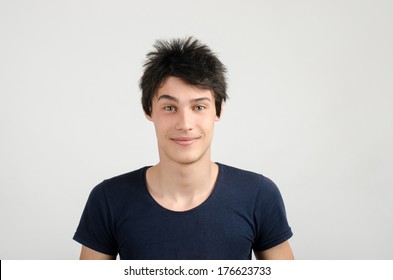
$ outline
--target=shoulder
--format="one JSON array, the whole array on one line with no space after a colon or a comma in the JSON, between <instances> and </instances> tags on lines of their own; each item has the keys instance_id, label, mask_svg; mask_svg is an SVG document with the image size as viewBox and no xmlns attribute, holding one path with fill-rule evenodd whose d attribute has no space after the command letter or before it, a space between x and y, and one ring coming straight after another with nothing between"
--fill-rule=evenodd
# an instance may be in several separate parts
<instances>
[{"instance_id":1,"label":"shoulder","mask_svg":"<svg viewBox=\"0 0 393 280\"><path fill-rule=\"evenodd\" d=\"M221 164L219 164L221 174L220 175L220 188L225 189L223 196L231 196L235 199L244 204L248 203L254 207L270 207L274 205L282 205L282 197L278 187L271 179L259 173Z\"/></svg>"},{"instance_id":2,"label":"shoulder","mask_svg":"<svg viewBox=\"0 0 393 280\"><path fill-rule=\"evenodd\" d=\"M142 168L106 179L93 188L91 195L111 197L115 196L116 197L122 196L128 193L133 192L136 190L141 190L145 183L145 173L148 167L142 167Z\"/></svg>"},{"instance_id":3,"label":"shoulder","mask_svg":"<svg viewBox=\"0 0 393 280\"><path fill-rule=\"evenodd\" d=\"M256 191L264 190L265 191L273 191L273 192L278 190L276 184L270 179L262 174L230 166L224 164L218 163L220 170L220 174L222 179L226 185L231 185L243 188L253 189Z\"/></svg>"}]
</instances>

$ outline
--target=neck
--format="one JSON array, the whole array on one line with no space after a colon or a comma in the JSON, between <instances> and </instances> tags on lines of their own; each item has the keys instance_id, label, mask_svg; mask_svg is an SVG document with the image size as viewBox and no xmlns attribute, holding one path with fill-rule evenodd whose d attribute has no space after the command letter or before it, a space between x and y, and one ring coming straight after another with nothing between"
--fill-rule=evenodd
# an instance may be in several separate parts
<instances>
[{"instance_id":1,"label":"neck","mask_svg":"<svg viewBox=\"0 0 393 280\"><path fill-rule=\"evenodd\" d=\"M148 189L152 196L164 207L174 210L185 210L193 208L204 201L210 194L214 187L218 172L218 165L210 161L200 161L191 164L169 163L165 163L161 162L149 169L147 175Z\"/></svg>"}]
</instances>

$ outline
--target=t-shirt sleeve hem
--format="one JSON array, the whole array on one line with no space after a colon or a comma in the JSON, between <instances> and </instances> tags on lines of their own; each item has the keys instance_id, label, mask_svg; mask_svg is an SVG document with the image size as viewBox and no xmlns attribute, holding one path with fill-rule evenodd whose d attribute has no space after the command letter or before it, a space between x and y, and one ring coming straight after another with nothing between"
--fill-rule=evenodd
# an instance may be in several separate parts
<instances>
[{"instance_id":1,"label":"t-shirt sleeve hem","mask_svg":"<svg viewBox=\"0 0 393 280\"><path fill-rule=\"evenodd\" d=\"M77 233L76 232L72 240L74 240L83 245L91 249L107 255L116 256L117 254L117 252L107 248L103 246L91 241Z\"/></svg>"},{"instance_id":2,"label":"t-shirt sleeve hem","mask_svg":"<svg viewBox=\"0 0 393 280\"><path fill-rule=\"evenodd\" d=\"M256 251L263 251L274 247L286 241L292 237L293 235L291 229L287 231L287 232L275 239L258 246L253 247L253 250Z\"/></svg>"}]
</instances>

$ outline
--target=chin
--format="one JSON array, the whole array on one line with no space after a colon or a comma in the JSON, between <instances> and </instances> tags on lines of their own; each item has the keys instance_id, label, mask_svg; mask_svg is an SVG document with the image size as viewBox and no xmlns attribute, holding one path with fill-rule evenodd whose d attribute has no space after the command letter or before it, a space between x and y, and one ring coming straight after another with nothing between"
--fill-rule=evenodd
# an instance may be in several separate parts
<instances>
[{"instance_id":1,"label":"chin","mask_svg":"<svg viewBox=\"0 0 393 280\"><path fill-rule=\"evenodd\" d=\"M162 154L164 159L180 164L184 165L188 165L196 163L204 160L208 157L210 161L210 157L209 148L205 149L195 148L197 149L187 150L181 150L177 149L169 150Z\"/></svg>"},{"instance_id":2,"label":"chin","mask_svg":"<svg viewBox=\"0 0 393 280\"><path fill-rule=\"evenodd\" d=\"M199 158L175 158L177 159L172 159L176 162L183 165L190 165L195 163L199 161L201 159Z\"/></svg>"},{"instance_id":3,"label":"chin","mask_svg":"<svg viewBox=\"0 0 393 280\"><path fill-rule=\"evenodd\" d=\"M178 154L171 157L170 156L171 160L177 163L184 165L188 165L193 164L200 161L204 158L205 155L203 154L196 155L196 154L191 155L187 155L179 156Z\"/></svg>"}]
</instances>

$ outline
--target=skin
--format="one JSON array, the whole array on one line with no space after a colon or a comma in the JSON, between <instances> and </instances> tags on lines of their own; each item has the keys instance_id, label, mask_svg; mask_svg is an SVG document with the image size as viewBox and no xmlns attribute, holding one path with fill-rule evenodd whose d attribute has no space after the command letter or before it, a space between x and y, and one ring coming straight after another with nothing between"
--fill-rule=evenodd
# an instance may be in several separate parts
<instances>
[{"instance_id":1,"label":"skin","mask_svg":"<svg viewBox=\"0 0 393 280\"><path fill-rule=\"evenodd\" d=\"M218 174L218 166L211 161L211 146L214 130L214 123L220 119L216 116L214 97L210 90L200 88L187 84L177 77L169 77L158 90L152 101L152 112L150 116L146 115L147 119L154 124L156 133L160 162L147 170L146 177L149 192L156 201L162 206L173 211L187 211L201 204L208 198L212 191ZM256 259L294 259L289 242L284 242L267 250L255 253ZM115 259L115 256L106 255L83 246L80 259Z\"/></svg>"},{"instance_id":2,"label":"skin","mask_svg":"<svg viewBox=\"0 0 393 280\"><path fill-rule=\"evenodd\" d=\"M213 96L210 90L203 89L191 86L185 83L179 78L169 77L152 100L152 115L147 117L155 126L160 162L147 171L147 182L149 191L155 200L164 207L174 211L185 211L195 207L207 199L213 189L218 172L218 166L210 160L211 145L214 129L214 124L217 119Z\"/></svg>"}]
</instances>

